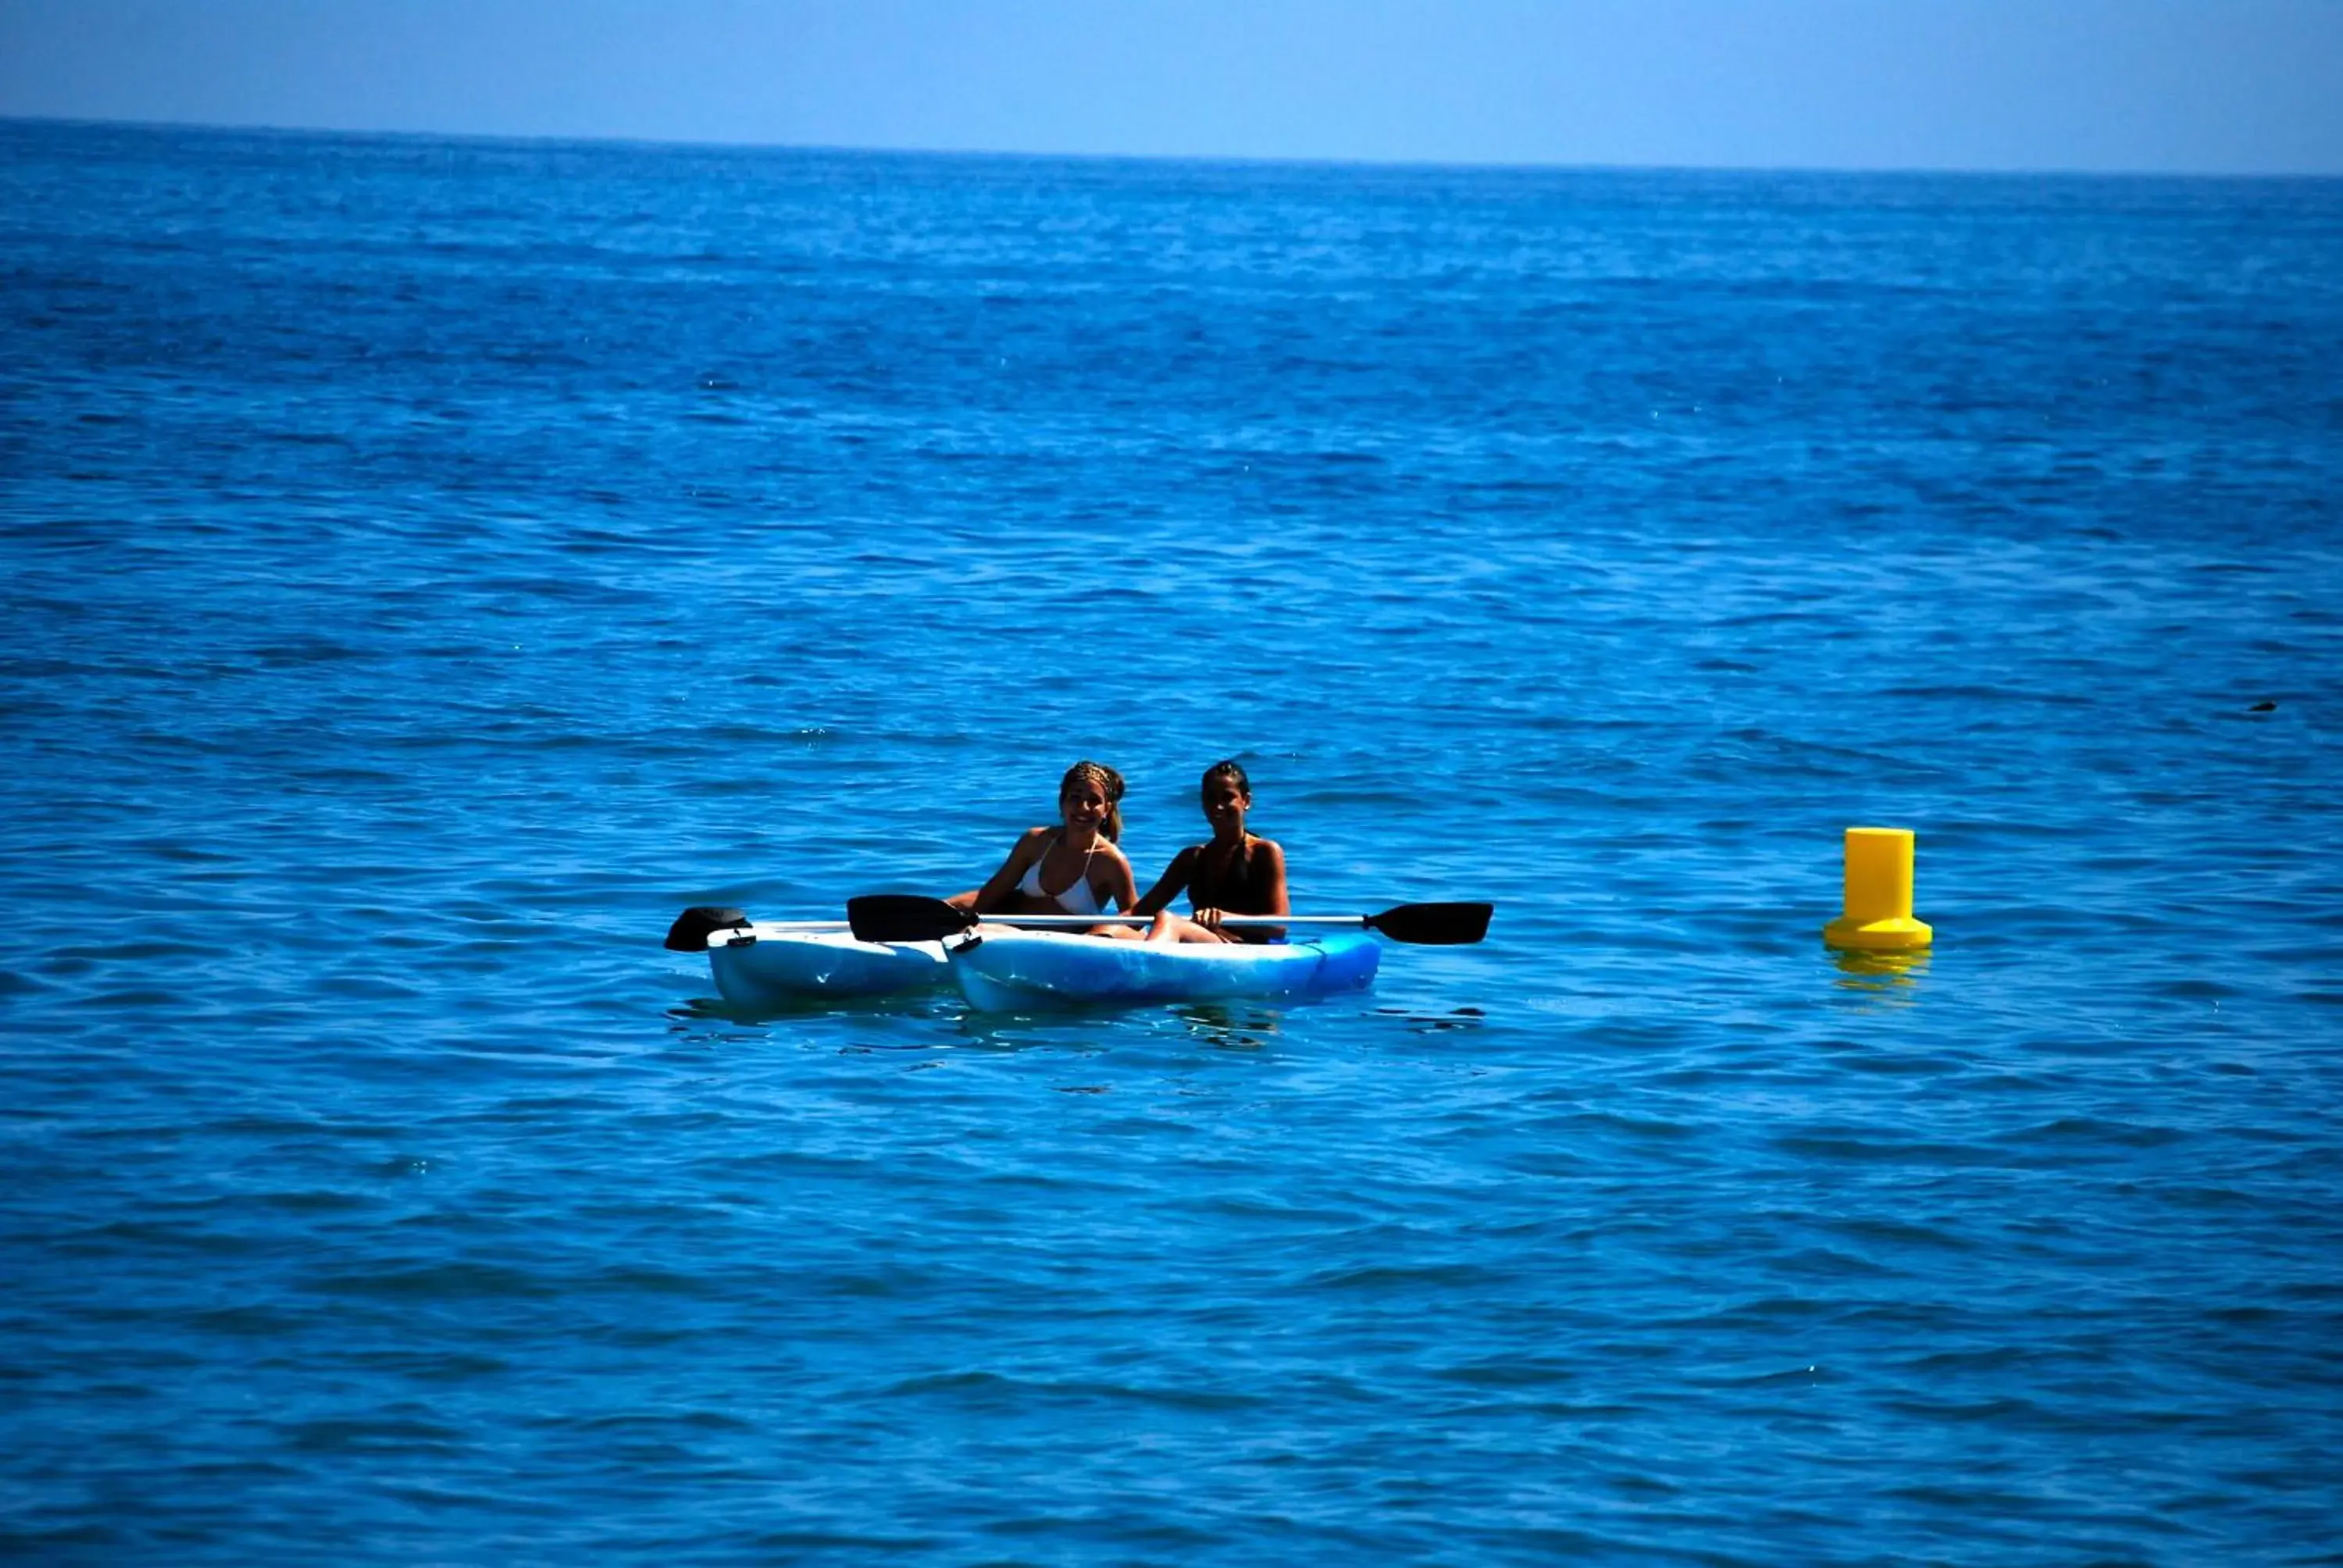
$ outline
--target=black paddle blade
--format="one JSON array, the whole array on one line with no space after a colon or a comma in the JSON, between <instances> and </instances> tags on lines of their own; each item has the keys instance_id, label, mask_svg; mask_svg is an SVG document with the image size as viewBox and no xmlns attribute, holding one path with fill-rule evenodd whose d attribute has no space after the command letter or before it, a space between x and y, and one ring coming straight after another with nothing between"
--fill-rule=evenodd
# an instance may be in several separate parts
<instances>
[{"instance_id":1,"label":"black paddle blade","mask_svg":"<svg viewBox=\"0 0 2343 1568\"><path fill-rule=\"evenodd\" d=\"M937 940L964 931L978 922L978 916L941 900L918 895L878 894L850 898L847 908L850 926L854 938L862 941L892 942Z\"/></svg>"},{"instance_id":2,"label":"black paddle blade","mask_svg":"<svg viewBox=\"0 0 2343 1568\"><path fill-rule=\"evenodd\" d=\"M1364 918L1363 924L1394 941L1423 945L1463 945L1480 942L1486 934L1494 906L1484 902L1434 902L1402 905Z\"/></svg>"},{"instance_id":3,"label":"black paddle blade","mask_svg":"<svg viewBox=\"0 0 2343 1568\"><path fill-rule=\"evenodd\" d=\"M708 950L708 938L717 930L745 926L749 923L747 915L740 910L726 907L696 906L683 910L670 926L663 943L668 950L699 953Z\"/></svg>"}]
</instances>

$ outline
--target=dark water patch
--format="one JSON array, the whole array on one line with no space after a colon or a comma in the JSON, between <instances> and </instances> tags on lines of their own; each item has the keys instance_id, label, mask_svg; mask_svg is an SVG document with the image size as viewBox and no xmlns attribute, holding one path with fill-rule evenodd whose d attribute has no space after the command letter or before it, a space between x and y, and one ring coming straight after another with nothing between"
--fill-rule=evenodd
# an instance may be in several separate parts
<instances>
[{"instance_id":1,"label":"dark water patch","mask_svg":"<svg viewBox=\"0 0 2343 1568\"><path fill-rule=\"evenodd\" d=\"M1826 1227L1858 1242L1894 1248L1941 1249L1963 1252L1975 1251L1976 1242L1951 1229L1906 1221L1872 1218L1824 1221Z\"/></svg>"},{"instance_id":2,"label":"dark water patch","mask_svg":"<svg viewBox=\"0 0 2343 1568\"><path fill-rule=\"evenodd\" d=\"M1770 1141L1785 1154L1835 1163L1962 1167L2002 1163L2004 1158L1982 1148L1923 1140L1838 1133L1812 1132L1780 1135Z\"/></svg>"},{"instance_id":3,"label":"dark water patch","mask_svg":"<svg viewBox=\"0 0 2343 1568\"><path fill-rule=\"evenodd\" d=\"M2153 993L2169 1000L2186 1001L2198 1001L2233 999L2242 994L2234 988L2215 980L2202 979L2188 979L2167 981L2152 988Z\"/></svg>"},{"instance_id":4,"label":"dark water patch","mask_svg":"<svg viewBox=\"0 0 2343 1568\"><path fill-rule=\"evenodd\" d=\"M185 1320L188 1327L234 1339L253 1339L273 1341L305 1327L305 1320L299 1315L266 1307L237 1307L190 1313Z\"/></svg>"},{"instance_id":5,"label":"dark water patch","mask_svg":"<svg viewBox=\"0 0 2343 1568\"><path fill-rule=\"evenodd\" d=\"M307 1289L327 1296L375 1299L411 1303L457 1303L551 1299L560 1293L561 1287L543 1274L510 1266L463 1261L390 1266L377 1271L326 1273L308 1279Z\"/></svg>"},{"instance_id":6,"label":"dark water patch","mask_svg":"<svg viewBox=\"0 0 2343 1568\"><path fill-rule=\"evenodd\" d=\"M809 1529L787 1529L757 1532L741 1537L739 1544L749 1552L760 1554L778 1552L792 1557L800 1553L841 1551L860 1553L928 1553L940 1549L945 1543L939 1537L895 1533L869 1533Z\"/></svg>"},{"instance_id":7,"label":"dark water patch","mask_svg":"<svg viewBox=\"0 0 2343 1568\"><path fill-rule=\"evenodd\" d=\"M313 1452L431 1454L452 1456L460 1451L467 1436L461 1430L423 1419L386 1417L374 1419L311 1420L294 1422L281 1429L283 1443L292 1451Z\"/></svg>"},{"instance_id":8,"label":"dark water patch","mask_svg":"<svg viewBox=\"0 0 2343 1568\"><path fill-rule=\"evenodd\" d=\"M2064 1118L2006 1134L2004 1141L2056 1145L2063 1144L2079 1145L2104 1144L2137 1149L2159 1148L2186 1139L2187 1134L2172 1127L2105 1121L2085 1117Z\"/></svg>"},{"instance_id":9,"label":"dark water patch","mask_svg":"<svg viewBox=\"0 0 2343 1568\"><path fill-rule=\"evenodd\" d=\"M1501 1277L1500 1271L1482 1265L1435 1263L1413 1267L1374 1266L1340 1271L1314 1276L1307 1282L1311 1289L1371 1294L1385 1292L1483 1287Z\"/></svg>"},{"instance_id":10,"label":"dark water patch","mask_svg":"<svg viewBox=\"0 0 2343 1568\"><path fill-rule=\"evenodd\" d=\"M97 1010L165 1010L176 1006L185 1006L189 1000L184 993L164 989L132 987L110 991L91 991L76 999L76 1005ZM79 955L59 955L67 958Z\"/></svg>"}]
</instances>

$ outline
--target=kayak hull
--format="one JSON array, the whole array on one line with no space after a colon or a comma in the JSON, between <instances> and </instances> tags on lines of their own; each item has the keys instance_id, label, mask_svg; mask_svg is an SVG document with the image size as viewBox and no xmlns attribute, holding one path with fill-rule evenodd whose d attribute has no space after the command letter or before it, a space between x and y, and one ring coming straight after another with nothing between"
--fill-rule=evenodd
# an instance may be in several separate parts
<instances>
[{"instance_id":1,"label":"kayak hull","mask_svg":"<svg viewBox=\"0 0 2343 1568\"><path fill-rule=\"evenodd\" d=\"M1010 1011L1077 1005L1222 1000L1299 1000L1365 988L1372 983L1381 957L1378 942L1363 932L1347 932L1284 944L1143 943L1050 931L1021 931L951 947L949 970L970 1005L980 1010Z\"/></svg>"},{"instance_id":2,"label":"kayak hull","mask_svg":"<svg viewBox=\"0 0 2343 1568\"><path fill-rule=\"evenodd\" d=\"M950 972L942 945L936 942L870 943L840 931L760 933L753 942L711 946L708 957L718 990L728 1003L739 1008L778 1007L813 999L883 996L933 988L947 982Z\"/></svg>"}]
</instances>

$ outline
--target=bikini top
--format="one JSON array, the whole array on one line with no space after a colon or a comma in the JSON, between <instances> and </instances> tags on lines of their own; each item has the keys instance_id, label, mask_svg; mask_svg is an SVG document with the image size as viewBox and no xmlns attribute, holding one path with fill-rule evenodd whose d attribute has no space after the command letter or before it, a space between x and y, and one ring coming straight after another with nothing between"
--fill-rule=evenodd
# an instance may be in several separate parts
<instances>
[{"instance_id":1,"label":"bikini top","mask_svg":"<svg viewBox=\"0 0 2343 1568\"><path fill-rule=\"evenodd\" d=\"M1192 868L1188 890L1192 909L1218 908L1228 913L1267 913L1266 890L1261 887L1262 858L1253 851L1263 841L1248 833L1241 849L1222 863L1218 878L1207 872L1204 856L1211 845L1196 846L1197 859ZM1272 937L1268 930L1254 927L1222 927L1222 937L1240 942L1256 944L1285 940L1282 935Z\"/></svg>"},{"instance_id":2,"label":"bikini top","mask_svg":"<svg viewBox=\"0 0 2343 1568\"><path fill-rule=\"evenodd\" d=\"M1091 849L1085 855L1081 870L1068 888L1055 894L1045 891L1041 880L1041 868L1050 849L1038 856L1018 885L1018 890L1029 897L1053 901L1068 914L1093 914L1101 912L1101 908L1088 879L1089 864L1098 847L1095 839ZM1062 839L1062 834L1053 835L1051 849Z\"/></svg>"},{"instance_id":3,"label":"bikini top","mask_svg":"<svg viewBox=\"0 0 2343 1568\"><path fill-rule=\"evenodd\" d=\"M1249 833L1242 848L1220 864L1217 877L1207 873L1205 853L1210 845L1198 846L1188 889L1192 908L1215 907L1232 913L1262 913L1266 900L1256 885L1258 867L1252 847L1260 841Z\"/></svg>"}]
</instances>

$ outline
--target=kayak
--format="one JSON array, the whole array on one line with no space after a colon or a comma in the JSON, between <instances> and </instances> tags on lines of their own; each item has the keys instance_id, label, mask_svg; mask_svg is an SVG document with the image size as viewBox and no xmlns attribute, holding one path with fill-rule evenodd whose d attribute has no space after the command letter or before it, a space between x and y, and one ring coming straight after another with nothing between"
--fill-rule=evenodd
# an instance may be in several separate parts
<instances>
[{"instance_id":1,"label":"kayak","mask_svg":"<svg viewBox=\"0 0 2343 1568\"><path fill-rule=\"evenodd\" d=\"M1482 940L1493 908L1486 902L1412 903L1365 915L1280 915L1227 919L1327 933L1268 943L1151 943L1095 937L1067 929L1125 916L1005 916L1010 925L990 922L944 900L907 894L870 894L848 900L848 930L820 920L758 925L739 909L699 905L679 914L663 943L670 951L707 954L718 990L736 1008L777 1007L801 1000L891 995L930 989L950 976L977 1010L1006 1010L1064 1005L1227 1000L1305 1000L1372 985L1382 950L1372 931L1403 944L1462 945Z\"/></svg>"},{"instance_id":2,"label":"kayak","mask_svg":"<svg viewBox=\"0 0 2343 1568\"><path fill-rule=\"evenodd\" d=\"M949 975L942 944L935 940L880 942L857 940L850 931L817 922L758 925L739 909L701 905L684 910L670 927L663 945L672 952L706 953L718 990L729 1003L740 1008L774 1007L811 998L880 996L939 986Z\"/></svg>"},{"instance_id":3,"label":"kayak","mask_svg":"<svg viewBox=\"0 0 2343 1568\"><path fill-rule=\"evenodd\" d=\"M950 971L971 1006L990 1011L1082 1004L1232 1000L1305 1000L1371 985L1380 959L1380 944L1364 931L1348 931L1282 944L1144 943L1053 931L1021 931L997 935L988 931L972 940L947 942Z\"/></svg>"},{"instance_id":4,"label":"kayak","mask_svg":"<svg viewBox=\"0 0 2343 1568\"><path fill-rule=\"evenodd\" d=\"M946 981L949 972L942 943L933 942L878 943L860 941L846 931L778 930L748 927L746 941L734 938L708 948L709 963L718 990L728 1003L742 1008L772 1007L809 999L880 996L935 987Z\"/></svg>"}]
</instances>

